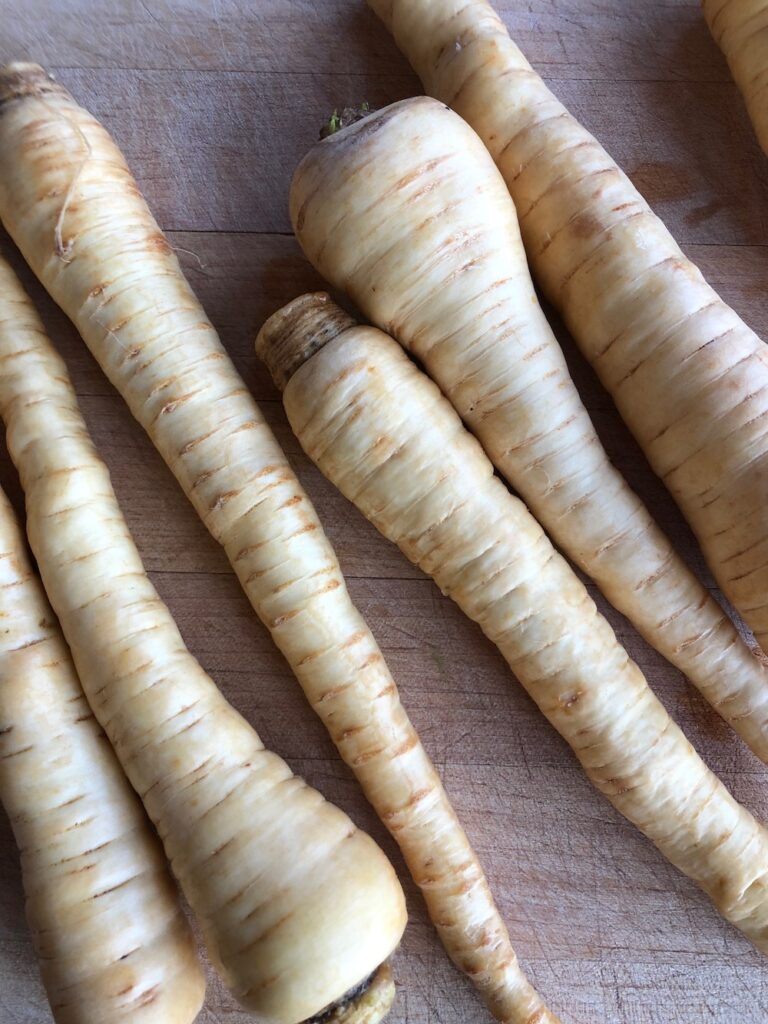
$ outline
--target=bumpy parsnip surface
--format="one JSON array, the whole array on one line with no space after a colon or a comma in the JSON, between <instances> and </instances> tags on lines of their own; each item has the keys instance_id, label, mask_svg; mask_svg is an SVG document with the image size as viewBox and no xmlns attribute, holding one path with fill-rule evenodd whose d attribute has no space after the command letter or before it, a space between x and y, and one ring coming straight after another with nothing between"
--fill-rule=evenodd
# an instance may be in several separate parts
<instances>
[{"instance_id":1,"label":"bumpy parsnip surface","mask_svg":"<svg viewBox=\"0 0 768 1024\"><path fill-rule=\"evenodd\" d=\"M0 75L0 216L46 287L75 323L94 355L156 444L215 538L223 545L252 604L290 664L309 699L376 810L399 844L450 956L471 977L495 1014L508 1021L553 1020L521 971L481 867L399 699L397 689L369 628L352 604L334 552L307 497L260 412L226 354L145 203L115 143L100 124L37 66L15 65Z\"/></svg>"},{"instance_id":2,"label":"bumpy parsnip surface","mask_svg":"<svg viewBox=\"0 0 768 1024\"><path fill-rule=\"evenodd\" d=\"M453 107L476 130L495 159L516 204L524 244L536 278L601 379L655 469L677 501L696 534L720 586L751 627L760 645L768 645L768 348L708 284L616 163L555 97L518 49L487 0L368 0L391 30L430 94Z\"/></svg>"},{"instance_id":3,"label":"bumpy parsnip surface","mask_svg":"<svg viewBox=\"0 0 768 1024\"><path fill-rule=\"evenodd\" d=\"M9 502L0 490L0 795L20 850L28 921L39 959L44 986L57 1024L191 1024L202 1004L205 983L194 944L156 835L88 706L68 650L40 582L29 564L24 540ZM9 329L9 298L4 266L0 263L0 337Z\"/></svg>"},{"instance_id":4,"label":"bumpy parsnip surface","mask_svg":"<svg viewBox=\"0 0 768 1024\"><path fill-rule=\"evenodd\" d=\"M115 497L108 472L89 437L64 364L48 340L32 306L8 270L4 275L4 299L14 291L13 308L0 333L0 408L11 456L19 471L26 499L29 538L50 600L58 616L91 707L159 833L173 869L200 924L212 958L242 1005L273 1021L294 1024L315 1016L354 988L349 1024L373 1024L384 1016L395 993L385 965L376 980L380 999L374 1010L358 986L378 970L399 941L406 921L403 895L393 869L377 845L266 748L249 724L232 708L186 647L170 614L148 578Z\"/></svg>"},{"instance_id":5,"label":"bumpy parsnip surface","mask_svg":"<svg viewBox=\"0 0 768 1024\"><path fill-rule=\"evenodd\" d=\"M327 295L299 299L266 324L265 334L274 333L278 381L289 377L283 399L290 423L307 454L359 509L473 619L496 645L540 709L571 746L593 784L675 864L706 891L724 917L737 926L760 949L768 952L768 834L706 767L621 646L584 587L523 504L494 474L492 464L434 383L418 370L394 341L374 327L329 328Z\"/></svg>"}]
</instances>

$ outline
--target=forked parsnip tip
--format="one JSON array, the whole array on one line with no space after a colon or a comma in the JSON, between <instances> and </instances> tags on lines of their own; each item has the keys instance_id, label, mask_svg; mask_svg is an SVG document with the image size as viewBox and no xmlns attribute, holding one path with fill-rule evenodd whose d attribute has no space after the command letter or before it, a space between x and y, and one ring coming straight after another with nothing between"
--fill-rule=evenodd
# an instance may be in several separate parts
<instances>
[{"instance_id":1,"label":"forked parsnip tip","mask_svg":"<svg viewBox=\"0 0 768 1024\"><path fill-rule=\"evenodd\" d=\"M372 975L338 1001L303 1024L379 1024L388 1014L394 1001L396 990L389 961L384 961Z\"/></svg>"},{"instance_id":2,"label":"forked parsnip tip","mask_svg":"<svg viewBox=\"0 0 768 1024\"><path fill-rule=\"evenodd\" d=\"M0 107L12 101L28 96L40 96L64 91L62 86L58 84L44 68L37 64L30 62L11 62L0 67Z\"/></svg>"},{"instance_id":3,"label":"forked parsnip tip","mask_svg":"<svg viewBox=\"0 0 768 1024\"><path fill-rule=\"evenodd\" d=\"M327 293L317 292L302 295L288 303L272 315L264 324L258 334L255 343L256 353L266 365L277 387L282 391L296 371L317 352L349 328L355 326L357 321L333 301Z\"/></svg>"}]
</instances>

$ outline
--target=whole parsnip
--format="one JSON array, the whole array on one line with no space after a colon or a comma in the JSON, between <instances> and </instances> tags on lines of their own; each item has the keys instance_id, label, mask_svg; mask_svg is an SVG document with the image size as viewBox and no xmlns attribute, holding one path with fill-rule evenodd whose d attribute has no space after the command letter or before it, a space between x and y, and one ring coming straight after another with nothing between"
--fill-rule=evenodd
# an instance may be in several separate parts
<instances>
[{"instance_id":1,"label":"whole parsnip","mask_svg":"<svg viewBox=\"0 0 768 1024\"><path fill-rule=\"evenodd\" d=\"M533 700L573 749L593 784L675 864L707 892L719 911L763 951L768 952L768 833L732 796L698 756L618 642L581 583L526 508L494 474L492 464L434 383L416 368L393 340L377 329L341 320L326 295L301 297L268 320L257 344L284 389L284 405L292 427L307 454L357 507L477 623L498 648Z\"/></svg>"}]
</instances>

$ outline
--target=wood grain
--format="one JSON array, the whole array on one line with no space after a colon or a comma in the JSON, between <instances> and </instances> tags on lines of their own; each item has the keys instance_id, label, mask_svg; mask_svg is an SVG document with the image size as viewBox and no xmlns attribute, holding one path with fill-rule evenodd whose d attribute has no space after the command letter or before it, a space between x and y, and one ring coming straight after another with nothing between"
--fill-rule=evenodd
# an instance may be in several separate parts
<instances>
[{"instance_id":1,"label":"wood grain","mask_svg":"<svg viewBox=\"0 0 768 1024\"><path fill-rule=\"evenodd\" d=\"M249 71L316 73L320 71L362 74L402 73L404 64L388 35L364 5L353 0L261 0L255 4L242 0L111 0L109 10L92 17L97 5L78 0L58 0L54 17L51 0L27 0L23 15L3 27L8 52L55 66L78 68L127 68L131 70ZM731 81L723 58L714 48L701 21L698 0L646 0L640 5L617 0L501 0L495 5L532 62L551 76L584 80Z\"/></svg>"},{"instance_id":2,"label":"wood grain","mask_svg":"<svg viewBox=\"0 0 768 1024\"><path fill-rule=\"evenodd\" d=\"M216 0L111 0L27 0L22 7L0 0L4 56L44 61L114 132L212 319L313 497L342 561L354 598L373 629L402 688L403 698L483 859L521 958L538 986L569 1024L762 1024L768 1017L765 961L585 782L565 744L552 732L479 631L331 488L297 450L273 387L251 351L254 333L267 314L301 291L322 286L290 237L285 194L293 167L332 107L362 98L381 105L418 89L414 78L362 0ZM696 0L503 0L499 8L532 61L627 169L706 275L759 333L768 334L765 282L768 278L768 172L723 61L703 25ZM156 453L73 332L5 243L71 368L88 422L104 456L147 565L195 654L273 748L374 835L392 856L408 892L412 918L396 963L399 993L392 1024L479 1024L489 1017L443 954L397 852L374 816L245 599L233 574ZM768 819L768 774L692 689L596 596L628 649L706 760L756 814ZM50 1019L26 929L16 852L4 817L0 822L0 1024L43 1024ZM575 379L613 457L693 566L712 585L692 537L564 331L557 327ZM244 1024L247 1019L212 975L202 1024ZM18 483L3 453L0 480L20 507Z\"/></svg>"},{"instance_id":3,"label":"wood grain","mask_svg":"<svg viewBox=\"0 0 768 1024\"><path fill-rule=\"evenodd\" d=\"M72 68L53 65L53 70L76 97L87 97L92 111L109 127L139 175L148 199L165 231L290 232L286 196L292 171L334 108L366 102L378 107L418 92L418 81L403 67L399 72L371 73L179 71ZM605 145L665 218L680 244L761 244L768 228L768 171L738 94L731 82L576 80L550 77L552 89Z\"/></svg>"}]
</instances>

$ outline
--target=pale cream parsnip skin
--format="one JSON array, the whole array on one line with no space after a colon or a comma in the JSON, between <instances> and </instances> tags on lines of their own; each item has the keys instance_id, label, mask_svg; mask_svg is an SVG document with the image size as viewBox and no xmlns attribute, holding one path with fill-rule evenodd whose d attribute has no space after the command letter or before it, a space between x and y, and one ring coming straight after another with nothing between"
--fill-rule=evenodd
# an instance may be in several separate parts
<instances>
[{"instance_id":1,"label":"pale cream parsnip skin","mask_svg":"<svg viewBox=\"0 0 768 1024\"><path fill-rule=\"evenodd\" d=\"M452 107L475 129L495 159L515 202L524 244L536 279L602 380L651 463L677 501L696 534L716 579L764 648L768 643L768 349L707 283L615 162L553 95L516 46L487 0L368 0L392 31L429 93Z\"/></svg>"},{"instance_id":2,"label":"pale cream parsnip skin","mask_svg":"<svg viewBox=\"0 0 768 1024\"><path fill-rule=\"evenodd\" d=\"M353 326L336 335L294 371L284 390L284 403L291 426L307 454L359 509L473 619L496 645L537 705L571 746L593 784L677 866L706 891L724 917L738 927L760 949L768 953L768 834L703 763L599 614L585 588L524 506L494 474L492 464L434 383L414 366L397 343L374 327ZM316 310L303 321L288 317L295 351L311 351L318 318Z\"/></svg>"},{"instance_id":3,"label":"pale cream parsnip skin","mask_svg":"<svg viewBox=\"0 0 768 1024\"><path fill-rule=\"evenodd\" d=\"M36 66L17 65L0 72L0 215L36 273L79 329L94 355L156 444L214 537L223 545L254 608L297 675L308 698L384 823L397 840L451 958L470 976L497 1017L511 1022L554 1021L521 971L481 867L457 819L438 776L402 706L394 682L368 626L352 604L334 552L310 502L185 279L113 140L96 120Z\"/></svg>"},{"instance_id":4,"label":"pale cream parsnip skin","mask_svg":"<svg viewBox=\"0 0 768 1024\"><path fill-rule=\"evenodd\" d=\"M291 212L299 242L313 265L334 285L348 294L371 321L389 333L419 359L481 442L489 456L560 547L596 581L610 601L631 620L648 641L686 675L763 760L768 761L768 668L754 655L716 601L683 562L645 507L610 462L572 381L561 350L538 303L508 189L481 140L460 117L433 99L421 97L395 104L321 142L309 152L296 171L291 188Z\"/></svg>"},{"instance_id":5,"label":"pale cream parsnip skin","mask_svg":"<svg viewBox=\"0 0 768 1024\"><path fill-rule=\"evenodd\" d=\"M366 793L400 847L416 882L420 887L443 944L456 965L468 974L496 1018L511 1024L557 1024L558 1018L548 1010L521 970L506 929L491 896L482 868L458 821L432 765L409 724L410 735L399 727L391 735L399 756L408 752L404 763L381 756L368 763L353 764ZM320 346L325 338L349 327L355 321L324 297L318 304L316 296L308 296L308 306L298 300L284 311L274 314L258 334L256 352L265 360L281 388L287 382L293 368L293 319L305 330L308 316L316 323L311 342ZM415 795L406 803L403 798L408 791ZM402 791L403 795L395 804L392 797Z\"/></svg>"},{"instance_id":6,"label":"pale cream parsnip skin","mask_svg":"<svg viewBox=\"0 0 768 1024\"><path fill-rule=\"evenodd\" d=\"M60 620L89 703L159 833L174 872L200 924L211 956L234 994L244 1006L272 1021L296 1024L319 1013L378 969L397 945L406 923L403 894L392 867L375 843L264 746L251 726L230 706L187 648L170 614L148 578L115 497L106 468L89 437L65 368L19 285L4 268L2 302L14 291L12 316L0 318L0 408L11 456L19 471L26 498L28 533L50 601ZM350 1024L373 1024L386 1013L395 991L385 976L380 1011L349 1016Z\"/></svg>"},{"instance_id":7,"label":"pale cream parsnip skin","mask_svg":"<svg viewBox=\"0 0 768 1024\"><path fill-rule=\"evenodd\" d=\"M0 795L20 850L27 916L53 1016L57 1024L191 1024L202 1005L205 985L192 934L185 919L159 843L106 738L89 709L68 650L40 582L30 566L22 534L6 495L0 490ZM0 264L0 336L8 327L8 293Z\"/></svg>"},{"instance_id":8,"label":"pale cream parsnip skin","mask_svg":"<svg viewBox=\"0 0 768 1024\"><path fill-rule=\"evenodd\" d=\"M702 0L704 15L713 37L724 53L733 77L743 96L759 142L763 150L768 154L768 0Z\"/></svg>"}]
</instances>

